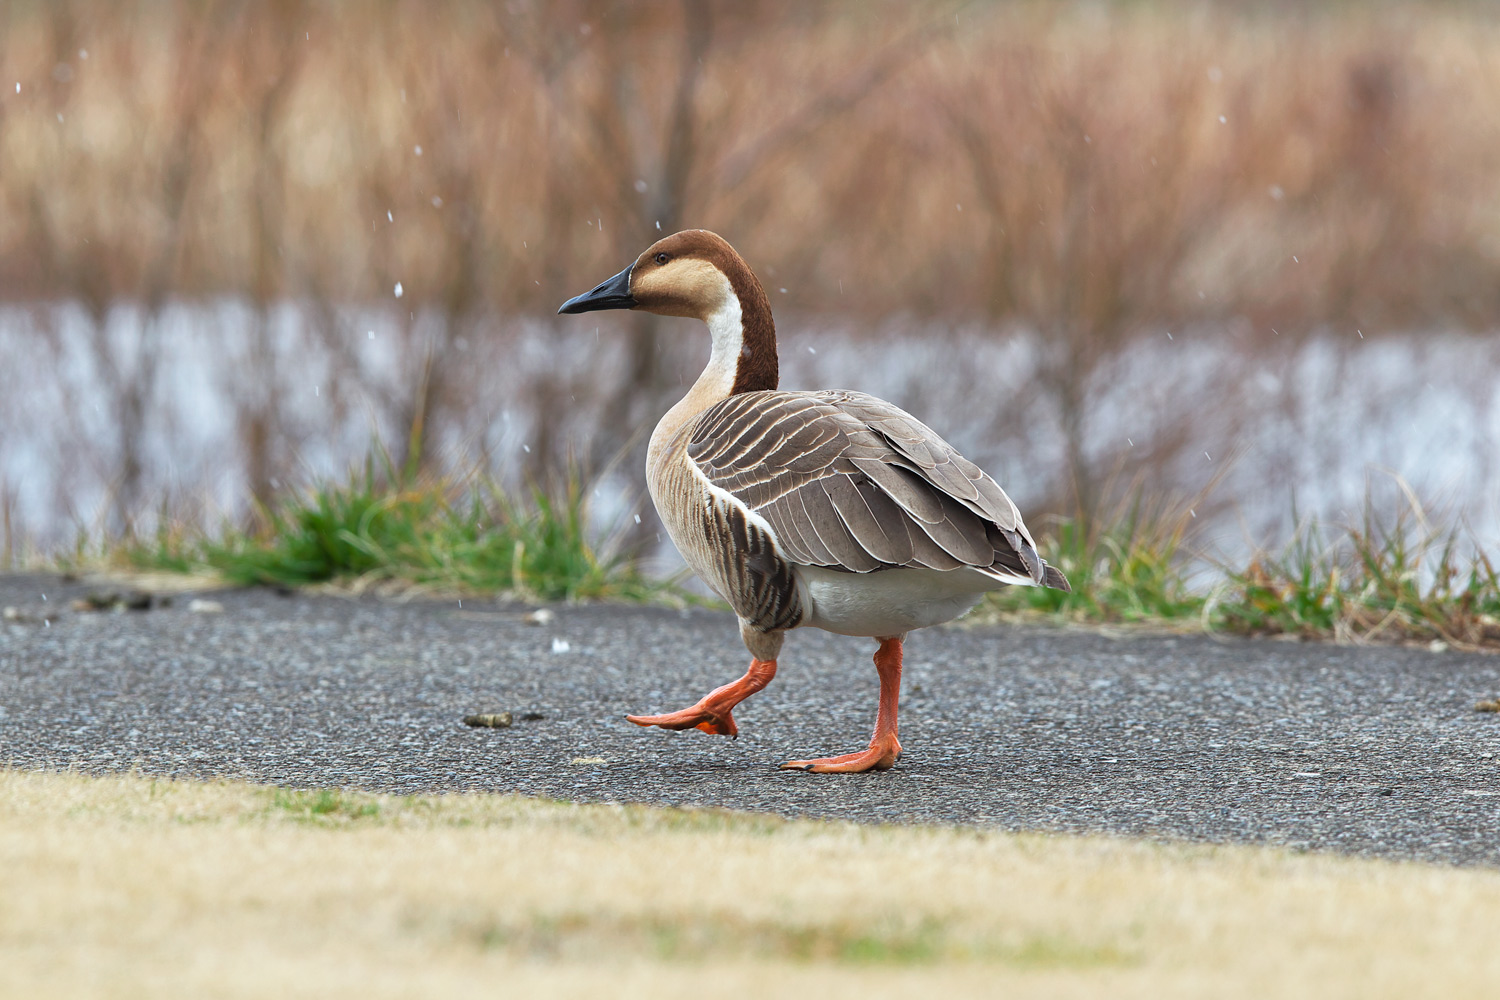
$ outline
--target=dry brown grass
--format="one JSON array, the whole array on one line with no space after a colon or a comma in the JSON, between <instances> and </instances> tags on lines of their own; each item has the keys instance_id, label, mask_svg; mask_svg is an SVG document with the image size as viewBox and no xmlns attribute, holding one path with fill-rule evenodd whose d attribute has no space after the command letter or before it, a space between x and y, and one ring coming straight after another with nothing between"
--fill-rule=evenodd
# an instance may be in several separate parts
<instances>
[{"instance_id":1,"label":"dry brown grass","mask_svg":"<svg viewBox=\"0 0 1500 1000\"><path fill-rule=\"evenodd\" d=\"M789 822L751 816L544 803L486 795L412 799L327 793L290 793L246 786L0 771L0 996L434 996L482 990L510 995L700 996L709 985L743 995L949 995L1345 997L1485 995L1500 972L1492 931L1500 920L1500 874L1236 848L1169 846L1102 839Z\"/></svg>"},{"instance_id":2,"label":"dry brown grass","mask_svg":"<svg viewBox=\"0 0 1500 1000\"><path fill-rule=\"evenodd\" d=\"M616 4L602 2L387 4L373 11L319 3L67 3L9 5L0 37L0 198L10 222L0 233L0 290L8 297L63 294L93 302L205 293L385 300L400 279L409 305L550 312L582 279L632 258L655 229L704 224L731 234L755 264L790 290L783 304L836 312L931 311L1018 320L1109 339L1137 322L1248 311L1302 323L1353 317L1373 327L1418 317L1497 319L1493 277L1500 266L1500 205L1491 184L1500 150L1489 116L1500 88L1500 23L1483 5L1284 8L1259 14L1216 3L948 5Z\"/></svg>"}]
</instances>

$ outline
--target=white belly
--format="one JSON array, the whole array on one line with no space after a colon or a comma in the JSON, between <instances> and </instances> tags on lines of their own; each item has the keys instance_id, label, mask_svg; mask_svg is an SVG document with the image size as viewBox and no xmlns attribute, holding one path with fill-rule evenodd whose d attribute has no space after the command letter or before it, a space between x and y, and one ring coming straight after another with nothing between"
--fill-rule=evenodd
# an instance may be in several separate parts
<instances>
[{"instance_id":1,"label":"white belly","mask_svg":"<svg viewBox=\"0 0 1500 1000\"><path fill-rule=\"evenodd\" d=\"M836 633L854 636L890 637L955 619L971 610L984 593L998 589L1003 584L974 570L943 571L919 568L888 569L865 574L834 571L817 567L795 566L802 593L805 624Z\"/></svg>"}]
</instances>

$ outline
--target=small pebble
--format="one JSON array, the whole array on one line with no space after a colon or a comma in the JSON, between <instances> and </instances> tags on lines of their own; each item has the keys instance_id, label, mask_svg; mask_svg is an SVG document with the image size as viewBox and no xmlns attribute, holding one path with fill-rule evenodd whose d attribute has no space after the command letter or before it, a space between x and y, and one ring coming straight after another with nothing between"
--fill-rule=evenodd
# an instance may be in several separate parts
<instances>
[{"instance_id":1,"label":"small pebble","mask_svg":"<svg viewBox=\"0 0 1500 1000\"><path fill-rule=\"evenodd\" d=\"M555 617L554 613L549 609L545 608L540 608L531 612L524 617L526 623L532 625L545 625L551 622Z\"/></svg>"},{"instance_id":2,"label":"small pebble","mask_svg":"<svg viewBox=\"0 0 1500 1000\"><path fill-rule=\"evenodd\" d=\"M120 601L119 594L113 592L91 593L82 598L71 601L70 608L75 611L98 611L112 608Z\"/></svg>"},{"instance_id":3,"label":"small pebble","mask_svg":"<svg viewBox=\"0 0 1500 1000\"><path fill-rule=\"evenodd\" d=\"M506 728L511 726L513 722L512 712L501 712L499 713L487 713L467 715L461 720L468 726L478 728Z\"/></svg>"},{"instance_id":4,"label":"small pebble","mask_svg":"<svg viewBox=\"0 0 1500 1000\"><path fill-rule=\"evenodd\" d=\"M216 614L224 612L224 607L220 602L213 600L199 598L189 601L188 609L191 613L202 614Z\"/></svg>"},{"instance_id":5,"label":"small pebble","mask_svg":"<svg viewBox=\"0 0 1500 1000\"><path fill-rule=\"evenodd\" d=\"M90 593L70 603L71 610L83 612L108 610L117 612L126 610L139 611L149 610L153 607L154 599L152 594L142 591L130 591L122 594L115 591Z\"/></svg>"}]
</instances>

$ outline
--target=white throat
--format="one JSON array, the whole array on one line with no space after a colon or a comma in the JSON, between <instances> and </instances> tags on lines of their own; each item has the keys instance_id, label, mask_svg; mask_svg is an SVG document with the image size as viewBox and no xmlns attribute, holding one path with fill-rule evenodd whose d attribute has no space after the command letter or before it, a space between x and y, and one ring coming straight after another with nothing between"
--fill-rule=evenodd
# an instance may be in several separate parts
<instances>
[{"instance_id":1,"label":"white throat","mask_svg":"<svg viewBox=\"0 0 1500 1000\"><path fill-rule=\"evenodd\" d=\"M684 397L663 416L653 433L648 450L648 467L654 465L662 450L684 424L709 407L729 397L738 373L738 365L744 345L741 303L726 279L722 279L726 287L721 305L705 318L713 340L709 363Z\"/></svg>"},{"instance_id":2,"label":"white throat","mask_svg":"<svg viewBox=\"0 0 1500 1000\"><path fill-rule=\"evenodd\" d=\"M697 395L700 390L715 400L728 397L735 381L743 348L743 332L742 311L738 296L730 289L725 297L722 305L706 319L712 337L712 349L709 361L689 395Z\"/></svg>"}]
</instances>

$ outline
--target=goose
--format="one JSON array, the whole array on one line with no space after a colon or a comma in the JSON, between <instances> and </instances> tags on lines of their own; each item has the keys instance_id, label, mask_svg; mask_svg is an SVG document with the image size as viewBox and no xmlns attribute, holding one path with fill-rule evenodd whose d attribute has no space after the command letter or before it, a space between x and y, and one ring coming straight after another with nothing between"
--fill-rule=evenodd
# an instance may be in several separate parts
<instances>
[{"instance_id":1,"label":"goose","mask_svg":"<svg viewBox=\"0 0 1500 1000\"><path fill-rule=\"evenodd\" d=\"M732 709L772 681L786 632L802 626L878 640L874 660L881 687L874 733L866 750L821 758L787 761L780 767L824 773L891 769L899 757L898 702L905 635L964 615L988 592L1012 585L1071 589L1064 576L1041 558L1017 508L997 483L925 425L889 402L852 390L781 391L775 327L768 297L749 266L724 238L706 230L688 230L660 239L617 275L562 304L559 315L628 308L705 321L713 341L709 363L684 397L664 414L648 442L648 491L673 543L693 571L735 611L751 662L745 674L678 712L625 716L636 725L738 736Z\"/></svg>"}]
</instances>

